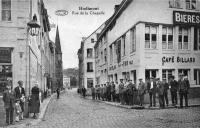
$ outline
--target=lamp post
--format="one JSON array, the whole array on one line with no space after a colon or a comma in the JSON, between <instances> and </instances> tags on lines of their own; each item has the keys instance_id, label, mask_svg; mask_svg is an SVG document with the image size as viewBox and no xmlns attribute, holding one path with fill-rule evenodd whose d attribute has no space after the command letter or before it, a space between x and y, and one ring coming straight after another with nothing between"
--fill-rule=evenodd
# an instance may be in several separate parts
<instances>
[{"instance_id":1,"label":"lamp post","mask_svg":"<svg viewBox=\"0 0 200 128\"><path fill-rule=\"evenodd\" d=\"M40 26L37 22L37 18L36 14L34 14L33 19L29 22L27 24L29 28L29 32L31 36L38 36L39 34Z\"/></svg>"}]
</instances>

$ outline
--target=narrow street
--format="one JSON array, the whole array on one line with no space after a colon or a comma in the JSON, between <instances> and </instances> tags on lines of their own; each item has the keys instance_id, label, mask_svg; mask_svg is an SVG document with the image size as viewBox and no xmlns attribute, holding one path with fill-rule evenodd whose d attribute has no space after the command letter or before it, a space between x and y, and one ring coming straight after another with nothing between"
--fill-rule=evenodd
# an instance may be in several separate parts
<instances>
[{"instance_id":1,"label":"narrow street","mask_svg":"<svg viewBox=\"0 0 200 128\"><path fill-rule=\"evenodd\" d=\"M164 128L195 128L200 127L200 108L198 107L183 109L176 109L154 110L143 110L125 109L112 106L96 101L81 98L75 91L69 91L61 95L61 97L59 100L53 99L49 105L44 120L37 125L31 127L38 128L95 128L146 128L157 128L155 127Z\"/></svg>"}]
</instances>

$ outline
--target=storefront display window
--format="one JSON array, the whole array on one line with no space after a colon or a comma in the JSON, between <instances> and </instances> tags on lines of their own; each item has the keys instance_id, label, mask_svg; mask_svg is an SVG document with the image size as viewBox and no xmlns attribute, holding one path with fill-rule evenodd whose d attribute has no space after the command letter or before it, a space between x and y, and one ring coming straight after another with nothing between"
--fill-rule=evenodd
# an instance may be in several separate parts
<instances>
[{"instance_id":1,"label":"storefront display window","mask_svg":"<svg viewBox=\"0 0 200 128\"><path fill-rule=\"evenodd\" d=\"M166 80L168 82L170 77L173 75L174 70L170 70L168 69L166 70L162 70L162 80Z\"/></svg>"},{"instance_id":2,"label":"storefront display window","mask_svg":"<svg viewBox=\"0 0 200 128\"><path fill-rule=\"evenodd\" d=\"M10 65L0 65L0 96L2 94L5 89L6 85L10 82L12 83L12 66Z\"/></svg>"},{"instance_id":3,"label":"storefront display window","mask_svg":"<svg viewBox=\"0 0 200 128\"><path fill-rule=\"evenodd\" d=\"M93 78L87 78L87 88L91 88L93 85Z\"/></svg>"}]
</instances>

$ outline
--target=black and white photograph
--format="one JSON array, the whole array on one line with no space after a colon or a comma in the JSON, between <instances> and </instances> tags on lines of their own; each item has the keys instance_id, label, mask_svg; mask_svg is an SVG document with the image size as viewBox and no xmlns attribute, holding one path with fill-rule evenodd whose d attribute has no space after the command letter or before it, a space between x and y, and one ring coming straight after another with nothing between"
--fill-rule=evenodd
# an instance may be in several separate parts
<instances>
[{"instance_id":1,"label":"black and white photograph","mask_svg":"<svg viewBox=\"0 0 200 128\"><path fill-rule=\"evenodd\" d=\"M0 0L0 128L200 128L200 0Z\"/></svg>"}]
</instances>

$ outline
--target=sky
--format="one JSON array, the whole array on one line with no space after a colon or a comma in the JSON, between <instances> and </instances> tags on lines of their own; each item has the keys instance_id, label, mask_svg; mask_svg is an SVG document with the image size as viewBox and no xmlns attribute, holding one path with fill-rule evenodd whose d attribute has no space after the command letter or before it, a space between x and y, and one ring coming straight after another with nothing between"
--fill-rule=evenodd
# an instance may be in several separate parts
<instances>
[{"instance_id":1,"label":"sky","mask_svg":"<svg viewBox=\"0 0 200 128\"><path fill-rule=\"evenodd\" d=\"M121 0L44 0L44 3L46 8L48 12L50 24L53 24L58 25L60 37L62 53L63 53L63 67L64 69L78 67L78 59L77 52L80 47L82 37L87 37L92 33L111 16L114 12L114 5L119 4L120 4ZM83 11L85 15L80 15L81 10L79 10L79 6L80 7L100 8L94 12L100 12L100 15L92 15L90 14L90 10ZM64 10L68 11L68 14L64 16L59 16L55 15L55 10ZM50 39L55 42L56 28L52 28L50 32ZM75 14L75 12L77 12L80 14ZM87 16L85 12L89 14Z\"/></svg>"}]
</instances>

